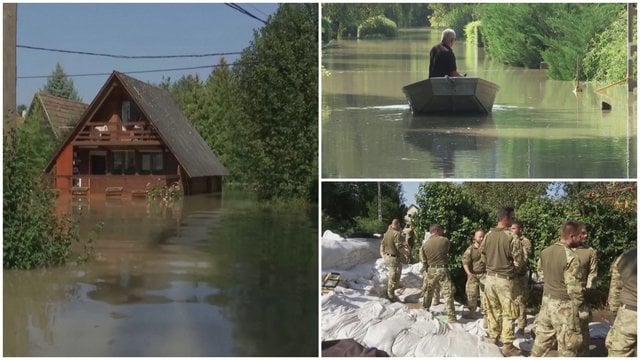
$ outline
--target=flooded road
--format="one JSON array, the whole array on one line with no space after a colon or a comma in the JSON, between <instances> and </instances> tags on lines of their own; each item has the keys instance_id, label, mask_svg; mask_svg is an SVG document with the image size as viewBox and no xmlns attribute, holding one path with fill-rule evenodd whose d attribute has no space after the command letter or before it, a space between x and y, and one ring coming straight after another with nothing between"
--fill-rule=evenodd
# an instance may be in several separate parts
<instances>
[{"instance_id":1,"label":"flooded road","mask_svg":"<svg viewBox=\"0 0 640 360\"><path fill-rule=\"evenodd\" d=\"M516 68L499 64L485 58L483 49L466 45L463 41L453 44L459 71L494 82L500 86L492 113L489 117L413 117L401 91L403 86L427 77L429 49L439 41L440 31L420 29L402 30L396 40L338 41L322 52L322 62L329 75L322 77L322 176L326 178L626 178L635 178L637 169L637 96L627 91L626 85L616 86L598 93L593 91L606 84L586 84L582 93L573 94L574 82L547 80L545 70ZM604 113L601 109L601 101L609 102L613 109Z\"/></svg>"},{"instance_id":2,"label":"flooded road","mask_svg":"<svg viewBox=\"0 0 640 360\"><path fill-rule=\"evenodd\" d=\"M84 264L28 271L4 271L4 356L318 356L317 207L265 206L234 192L226 192L224 197L211 195L186 197L170 207L151 205L145 200L82 200L60 199L60 206L79 216L81 234L86 237L98 222L104 222L104 227L95 245L95 258Z\"/></svg>"}]
</instances>

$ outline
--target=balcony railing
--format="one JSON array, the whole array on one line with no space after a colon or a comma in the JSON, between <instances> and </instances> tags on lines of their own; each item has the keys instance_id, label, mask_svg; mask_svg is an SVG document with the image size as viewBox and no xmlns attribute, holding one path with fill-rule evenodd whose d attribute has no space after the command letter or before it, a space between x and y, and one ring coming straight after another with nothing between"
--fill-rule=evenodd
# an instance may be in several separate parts
<instances>
[{"instance_id":1,"label":"balcony railing","mask_svg":"<svg viewBox=\"0 0 640 360\"><path fill-rule=\"evenodd\" d=\"M144 142L159 142L160 139L154 129L146 122L127 122L125 125L116 127L111 125L85 125L77 135L74 141L76 143L98 143L102 144L107 143L120 143L135 142L139 141Z\"/></svg>"}]
</instances>

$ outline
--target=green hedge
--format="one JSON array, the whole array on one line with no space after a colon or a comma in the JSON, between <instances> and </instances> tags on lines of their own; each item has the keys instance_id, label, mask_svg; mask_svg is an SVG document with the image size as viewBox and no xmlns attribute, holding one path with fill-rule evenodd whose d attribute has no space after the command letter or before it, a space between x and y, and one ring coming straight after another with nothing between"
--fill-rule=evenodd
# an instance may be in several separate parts
<instances>
[{"instance_id":1,"label":"green hedge","mask_svg":"<svg viewBox=\"0 0 640 360\"><path fill-rule=\"evenodd\" d=\"M366 20L360 25L358 29L358 33L360 38L376 38L380 37L389 38L396 37L398 33L398 29L396 23L382 15L378 15L370 18Z\"/></svg>"}]
</instances>

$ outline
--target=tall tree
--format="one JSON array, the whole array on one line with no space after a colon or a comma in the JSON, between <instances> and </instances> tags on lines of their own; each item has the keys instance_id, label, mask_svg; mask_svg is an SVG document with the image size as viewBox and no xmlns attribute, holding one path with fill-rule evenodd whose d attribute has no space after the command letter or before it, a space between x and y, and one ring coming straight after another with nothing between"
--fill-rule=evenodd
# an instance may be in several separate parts
<instances>
[{"instance_id":1,"label":"tall tree","mask_svg":"<svg viewBox=\"0 0 640 360\"><path fill-rule=\"evenodd\" d=\"M216 68L215 67L209 76L205 84L205 104L208 114L201 122L196 124L197 129L209 145L222 159L228 166L234 179L242 181L243 177L241 172L234 170L237 168L235 159L232 156L232 147L236 140L233 136L236 126L242 123L241 118L243 114L238 99L238 89L231 68L223 57Z\"/></svg>"},{"instance_id":2,"label":"tall tree","mask_svg":"<svg viewBox=\"0 0 640 360\"><path fill-rule=\"evenodd\" d=\"M233 127L236 144L234 154L242 165L242 170L262 199L304 197L313 198L317 180L318 109L317 50L318 9L316 4L282 4L278 10L269 20L267 25L255 33L251 46L244 50L234 69L238 82L244 116L240 125Z\"/></svg>"},{"instance_id":3,"label":"tall tree","mask_svg":"<svg viewBox=\"0 0 640 360\"><path fill-rule=\"evenodd\" d=\"M58 62L55 69L50 76L41 91L52 95L68 99L78 101L82 101L74 87L73 80L68 77L65 73L61 65Z\"/></svg>"}]
</instances>

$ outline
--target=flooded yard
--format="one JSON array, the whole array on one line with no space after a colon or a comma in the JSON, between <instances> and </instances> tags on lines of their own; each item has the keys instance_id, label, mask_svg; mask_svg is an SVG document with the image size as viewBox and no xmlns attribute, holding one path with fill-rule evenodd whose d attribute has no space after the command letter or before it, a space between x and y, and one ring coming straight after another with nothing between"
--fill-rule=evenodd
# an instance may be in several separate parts
<instances>
[{"instance_id":1,"label":"flooded yard","mask_svg":"<svg viewBox=\"0 0 640 360\"><path fill-rule=\"evenodd\" d=\"M59 207L72 213L80 222L80 232L85 239L98 223L103 222L104 226L95 243L95 258L84 264L71 263L63 267L25 271L4 271L4 356L318 356L317 227L317 207L266 206L238 192L226 192L224 196L206 195L187 197L168 207L142 200L108 199L59 199Z\"/></svg>"},{"instance_id":2,"label":"flooded yard","mask_svg":"<svg viewBox=\"0 0 640 360\"><path fill-rule=\"evenodd\" d=\"M496 83L499 87L492 114L486 117L413 116L401 90L403 86L426 78L429 61L429 49L439 41L440 29L403 29L395 40L338 40L322 51L322 63L329 74L322 77L322 176L326 178L635 178L637 169L637 94L627 92L626 84L596 92L603 84L582 84L582 91L574 95L575 82L548 80L545 70L517 68L500 64L485 57L484 49L468 45L463 41L453 43L459 72ZM600 110L603 100L612 105L610 112Z\"/></svg>"}]
</instances>

